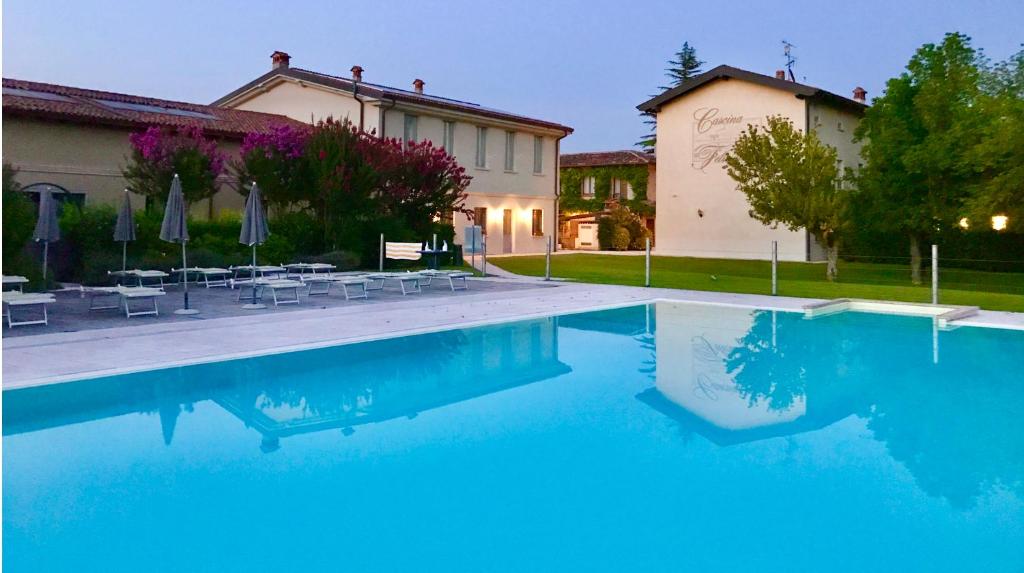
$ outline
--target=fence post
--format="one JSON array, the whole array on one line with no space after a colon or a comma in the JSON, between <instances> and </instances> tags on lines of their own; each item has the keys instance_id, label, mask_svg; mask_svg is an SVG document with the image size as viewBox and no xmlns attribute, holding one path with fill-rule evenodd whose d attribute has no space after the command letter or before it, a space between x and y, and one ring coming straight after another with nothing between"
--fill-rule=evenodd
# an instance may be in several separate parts
<instances>
[{"instance_id":1,"label":"fence post","mask_svg":"<svg viewBox=\"0 0 1024 573\"><path fill-rule=\"evenodd\" d=\"M778 245L777 241L772 241L771 262L771 292L772 296L777 296L778 292L777 285L777 274L778 252Z\"/></svg>"},{"instance_id":2,"label":"fence post","mask_svg":"<svg viewBox=\"0 0 1024 573\"><path fill-rule=\"evenodd\" d=\"M545 274L545 281L550 281L551 275L551 262L552 240L551 236L549 235L546 242Z\"/></svg>"},{"instance_id":3,"label":"fence post","mask_svg":"<svg viewBox=\"0 0 1024 573\"><path fill-rule=\"evenodd\" d=\"M931 260L932 268L931 267L932 275L932 289L931 304L938 304L939 295L938 294L939 283L938 262L938 245L934 244L932 246L932 262Z\"/></svg>"},{"instance_id":4,"label":"fence post","mask_svg":"<svg viewBox=\"0 0 1024 573\"><path fill-rule=\"evenodd\" d=\"M485 278L487 274L486 270L487 260L487 245L486 234L482 238L482 258L481 273Z\"/></svg>"},{"instance_id":5,"label":"fence post","mask_svg":"<svg viewBox=\"0 0 1024 573\"><path fill-rule=\"evenodd\" d=\"M384 234L382 233L380 234L379 257L379 272L383 272L384 268L385 247L385 243Z\"/></svg>"},{"instance_id":6,"label":"fence post","mask_svg":"<svg viewBox=\"0 0 1024 573\"><path fill-rule=\"evenodd\" d=\"M645 241L646 241L645 250L645 278L644 287L651 287L651 244L650 237L647 237Z\"/></svg>"}]
</instances>

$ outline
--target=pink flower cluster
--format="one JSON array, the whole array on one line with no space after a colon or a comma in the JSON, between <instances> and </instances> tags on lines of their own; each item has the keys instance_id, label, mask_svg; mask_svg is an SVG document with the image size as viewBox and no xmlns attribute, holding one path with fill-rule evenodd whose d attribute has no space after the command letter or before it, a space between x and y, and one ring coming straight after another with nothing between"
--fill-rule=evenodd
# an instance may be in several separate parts
<instances>
[{"instance_id":1,"label":"pink flower cluster","mask_svg":"<svg viewBox=\"0 0 1024 573\"><path fill-rule=\"evenodd\" d=\"M255 149L262 149L268 159L276 152L287 158L296 159L302 157L309 134L308 130L285 125L272 127L268 132L247 134L242 142L241 151L243 155Z\"/></svg>"},{"instance_id":2,"label":"pink flower cluster","mask_svg":"<svg viewBox=\"0 0 1024 573\"><path fill-rule=\"evenodd\" d=\"M173 169L175 159L182 150L196 150L203 156L209 159L209 168L213 177L219 176L223 171L225 164L225 156L219 150L215 141L205 137L201 128L197 127L183 127L175 130L152 126L142 132L129 134L129 142L142 158L161 169Z\"/></svg>"}]
</instances>

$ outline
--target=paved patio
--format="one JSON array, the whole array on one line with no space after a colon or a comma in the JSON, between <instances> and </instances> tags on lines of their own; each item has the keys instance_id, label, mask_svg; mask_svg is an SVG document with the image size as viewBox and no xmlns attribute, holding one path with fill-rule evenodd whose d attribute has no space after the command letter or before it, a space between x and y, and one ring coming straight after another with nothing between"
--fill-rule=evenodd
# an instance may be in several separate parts
<instances>
[{"instance_id":1,"label":"paved patio","mask_svg":"<svg viewBox=\"0 0 1024 573\"><path fill-rule=\"evenodd\" d=\"M183 293L180 285L173 284L166 287L166 295L157 299L159 314L126 318L123 309L89 310L89 298L74 290L55 292L57 302L48 305L49 325L3 327L3 339L47 334L177 323L198 323L220 318L257 316L264 317L312 309L326 309L342 307L364 307L417 298L433 300L458 298L476 293L503 292L547 287L544 283L479 280L471 281L470 290L452 292L447 281L437 280L417 294L403 295L397 285L388 280L385 290L370 291L367 299L345 300L340 287L332 286L329 295L300 295L300 304L285 304L275 307L269 291L265 296L266 309L246 310L242 308L246 301L237 301L239 291L221 287L209 288L189 284L190 307L202 311L196 315L177 315L172 311L183 308ZM139 302L132 305L144 306L149 304ZM15 317L21 316L22 310Z\"/></svg>"},{"instance_id":2,"label":"paved patio","mask_svg":"<svg viewBox=\"0 0 1024 573\"><path fill-rule=\"evenodd\" d=\"M346 301L340 296L304 298L303 304L260 311L242 311L232 292L223 289L199 292L194 305L204 311L197 318L163 314L157 319L81 316L87 303L74 294L62 293L54 311L55 322L63 307L69 309L68 318L44 331L26 327L3 339L3 389L9 389L190 364L268 354L440 330L665 300L803 313L804 306L821 300L771 296L544 281L522 278L470 279L470 290L453 293L436 285L421 295L402 296L399 292L376 293L367 301ZM982 311L955 324L1024 329L1024 313ZM162 313L180 307L180 293L172 288L161 304Z\"/></svg>"}]
</instances>

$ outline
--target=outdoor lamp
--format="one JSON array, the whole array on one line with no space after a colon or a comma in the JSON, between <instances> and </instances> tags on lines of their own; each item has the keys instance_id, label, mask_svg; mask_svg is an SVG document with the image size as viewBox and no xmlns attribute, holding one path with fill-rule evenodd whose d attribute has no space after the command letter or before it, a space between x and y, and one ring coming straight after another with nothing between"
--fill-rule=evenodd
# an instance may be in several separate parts
<instances>
[{"instance_id":1,"label":"outdoor lamp","mask_svg":"<svg viewBox=\"0 0 1024 573\"><path fill-rule=\"evenodd\" d=\"M992 223L992 227L994 230L1001 231L1006 229L1008 221L1008 217L1005 215L996 215L991 218Z\"/></svg>"}]
</instances>

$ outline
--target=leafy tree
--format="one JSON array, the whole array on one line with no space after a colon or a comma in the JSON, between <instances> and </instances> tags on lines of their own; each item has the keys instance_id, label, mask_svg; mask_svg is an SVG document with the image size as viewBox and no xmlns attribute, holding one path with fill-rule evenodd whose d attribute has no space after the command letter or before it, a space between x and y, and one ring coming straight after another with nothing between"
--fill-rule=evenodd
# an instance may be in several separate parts
<instances>
[{"instance_id":1,"label":"leafy tree","mask_svg":"<svg viewBox=\"0 0 1024 573\"><path fill-rule=\"evenodd\" d=\"M247 195L251 182L255 181L259 186L268 205L282 209L288 206L309 201L312 184L309 162L303 160L306 146L311 130L284 125L265 132L247 134L242 143L239 160L233 164L239 193Z\"/></svg>"},{"instance_id":2,"label":"leafy tree","mask_svg":"<svg viewBox=\"0 0 1024 573\"><path fill-rule=\"evenodd\" d=\"M205 137L201 129L189 127L174 129L152 126L143 131L129 136L132 152L127 165L122 172L132 190L147 197L147 206L152 204L152 199L161 204L166 200L174 174L179 174L186 203L191 204L211 197L218 191L217 178L225 168L225 156L218 150L216 142Z\"/></svg>"},{"instance_id":3,"label":"leafy tree","mask_svg":"<svg viewBox=\"0 0 1024 573\"><path fill-rule=\"evenodd\" d=\"M685 42L668 63L669 67L665 70L670 82L670 86L660 86L659 90L666 91L676 87L686 80L701 73L704 62L697 57L696 49ZM656 116L645 112L640 114L644 119L644 123L649 126L650 133L644 136L637 144L646 152L654 153L656 145Z\"/></svg>"},{"instance_id":4,"label":"leafy tree","mask_svg":"<svg viewBox=\"0 0 1024 573\"><path fill-rule=\"evenodd\" d=\"M738 184L738 188L746 195L751 207L750 216L764 223L774 225L782 224L792 230L806 228L827 251L827 278L834 281L837 276L837 265L840 237L847 223L848 194L840 188L841 177L838 171L836 150L820 141L815 132L803 133L795 128L791 121L779 116L768 117L767 128L751 125L743 132L726 157L727 172Z\"/></svg>"},{"instance_id":5,"label":"leafy tree","mask_svg":"<svg viewBox=\"0 0 1024 573\"><path fill-rule=\"evenodd\" d=\"M915 53L903 74L888 81L883 96L874 100L857 129L856 138L863 142L862 155L865 161L858 178L865 221L883 233L896 233L909 237L912 281L916 284L921 283L921 244L938 230L956 225L968 192L971 176L966 168L968 154L978 140L983 119L978 106L980 93L979 82L985 63L980 53L972 48L968 37L954 33L946 36L941 44L926 44Z\"/></svg>"},{"instance_id":6,"label":"leafy tree","mask_svg":"<svg viewBox=\"0 0 1024 573\"><path fill-rule=\"evenodd\" d=\"M17 170L8 163L4 163L2 171L3 178L2 201L2 223L3 245L2 259L4 274L23 274L28 266L25 259L24 252L25 246L30 240L34 229L35 217L35 208L32 202L25 193L21 192L21 184L16 180Z\"/></svg>"},{"instance_id":7,"label":"leafy tree","mask_svg":"<svg viewBox=\"0 0 1024 573\"><path fill-rule=\"evenodd\" d=\"M1010 230L1024 230L1024 139L1021 135L1024 131L1024 50L983 74L983 94L980 99L978 109L984 122L980 130L978 143L965 155L965 167L974 180L965 213L972 220L987 223L991 215L1002 214L1008 216Z\"/></svg>"}]
</instances>

